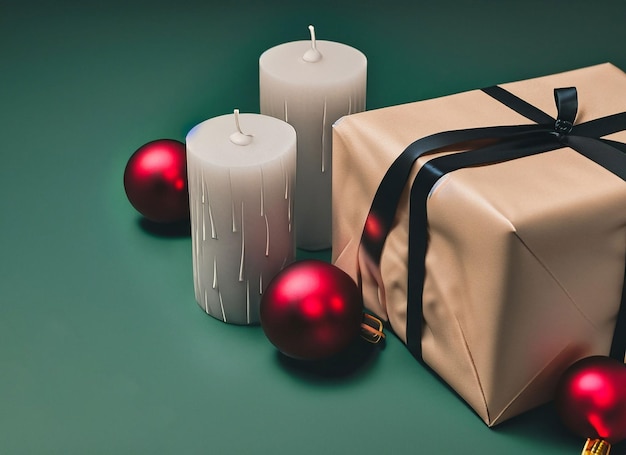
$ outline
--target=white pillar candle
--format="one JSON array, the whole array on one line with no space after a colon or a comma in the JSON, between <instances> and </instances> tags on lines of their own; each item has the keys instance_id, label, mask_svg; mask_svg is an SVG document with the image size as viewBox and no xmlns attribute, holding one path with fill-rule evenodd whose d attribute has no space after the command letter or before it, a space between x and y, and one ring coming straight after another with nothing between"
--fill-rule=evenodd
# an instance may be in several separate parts
<instances>
[{"instance_id":1,"label":"white pillar candle","mask_svg":"<svg viewBox=\"0 0 626 455\"><path fill-rule=\"evenodd\" d=\"M234 114L224 115L207 120L194 127L186 137L195 297L201 308L207 313L225 322L239 324L254 324L259 322L259 305L261 296L269 281L286 265L294 260L295 251L293 221L293 210L296 156L296 133L292 126L278 119L258 114L240 114L236 109Z\"/></svg>"},{"instance_id":2,"label":"white pillar candle","mask_svg":"<svg viewBox=\"0 0 626 455\"><path fill-rule=\"evenodd\" d=\"M361 52L349 46L335 42L315 40L314 28L310 26L311 40L286 43L269 49L262 54L259 61L260 83L260 113L282 119L294 126L298 137L297 177L295 214L296 232L296 245L301 248L313 250L329 248L331 244L332 217L331 212L331 154L332 124L342 116L365 110L367 59Z\"/></svg>"}]
</instances>

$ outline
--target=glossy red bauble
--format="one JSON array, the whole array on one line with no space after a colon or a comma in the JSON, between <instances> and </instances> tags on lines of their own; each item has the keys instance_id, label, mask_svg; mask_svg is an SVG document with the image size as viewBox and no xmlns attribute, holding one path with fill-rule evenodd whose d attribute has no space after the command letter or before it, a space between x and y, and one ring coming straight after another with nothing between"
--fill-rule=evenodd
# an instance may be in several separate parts
<instances>
[{"instance_id":1,"label":"glossy red bauble","mask_svg":"<svg viewBox=\"0 0 626 455\"><path fill-rule=\"evenodd\" d=\"M327 358L347 348L359 335L362 316L362 302L360 292L351 277L334 265L318 260L302 260L286 267L269 284L262 297L260 307L260 322L267 337L281 352L290 357L298 359L315 360Z\"/></svg>"},{"instance_id":2,"label":"glossy red bauble","mask_svg":"<svg viewBox=\"0 0 626 455\"><path fill-rule=\"evenodd\" d=\"M626 365L609 357L599 356L593 356L578 361L566 370L557 387L555 399L557 409L564 424L575 433L584 438L599 438L613 444L626 439Z\"/></svg>"},{"instance_id":3,"label":"glossy red bauble","mask_svg":"<svg viewBox=\"0 0 626 455\"><path fill-rule=\"evenodd\" d=\"M175 140L167 139L161 139L147 143L134 152L126 166L124 174L124 186L128 199L136 210L149 220L161 223L179 222L189 219L189 206L185 144Z\"/></svg>"}]
</instances>

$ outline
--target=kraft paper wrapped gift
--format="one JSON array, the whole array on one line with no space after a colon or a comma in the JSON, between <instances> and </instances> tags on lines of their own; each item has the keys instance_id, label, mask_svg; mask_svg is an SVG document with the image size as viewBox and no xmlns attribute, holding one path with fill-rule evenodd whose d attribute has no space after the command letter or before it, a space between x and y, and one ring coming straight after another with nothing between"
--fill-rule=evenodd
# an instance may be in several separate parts
<instances>
[{"instance_id":1,"label":"kraft paper wrapped gift","mask_svg":"<svg viewBox=\"0 0 626 455\"><path fill-rule=\"evenodd\" d=\"M490 427L552 399L557 380L567 367L584 356L610 354L623 360L626 329L622 307L626 251L626 147L613 141L626 142L626 119L620 113L626 112L626 74L609 63L499 86L506 91L487 92L478 90L346 116L333 125L333 262L348 273L360 284L366 308L387 322L397 336L460 395ZM485 151L496 154L532 150L530 156L489 158L487 164L473 163L447 173L431 168L438 158L476 155ZM403 158L420 138L424 149L443 147L403 164ZM599 134L608 141L587 138L599 131L591 120L609 116L612 125ZM556 102L559 106L558 121L554 89L575 86L573 114L571 88ZM422 171L436 184L410 192L421 178ZM467 129L487 128L484 133L467 135ZM512 94L517 108L510 107L507 94ZM517 128L494 132L489 127Z\"/></svg>"}]
</instances>

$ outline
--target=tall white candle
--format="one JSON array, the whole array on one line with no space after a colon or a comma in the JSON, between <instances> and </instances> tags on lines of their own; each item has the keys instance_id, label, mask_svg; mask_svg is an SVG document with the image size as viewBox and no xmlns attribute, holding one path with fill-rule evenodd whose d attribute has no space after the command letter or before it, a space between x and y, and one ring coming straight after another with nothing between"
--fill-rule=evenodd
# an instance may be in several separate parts
<instances>
[{"instance_id":1,"label":"tall white candle","mask_svg":"<svg viewBox=\"0 0 626 455\"><path fill-rule=\"evenodd\" d=\"M269 281L286 265L294 260L295 251L293 221L293 213L296 153L296 133L292 126L278 119L258 114L240 114L236 109L234 114L224 115L207 120L194 127L186 137L195 297L201 308L210 315L229 323L242 324L258 324L260 298Z\"/></svg>"},{"instance_id":2,"label":"tall white candle","mask_svg":"<svg viewBox=\"0 0 626 455\"><path fill-rule=\"evenodd\" d=\"M365 110L367 59L361 52L349 46L334 42L316 40L314 29L310 26L311 40L286 43L269 49L262 54L259 61L260 83L260 113L282 119L294 126L298 136L297 176L295 215L296 231L296 245L301 248L313 250L329 248L331 244L331 185L332 157L331 152L332 124L342 116Z\"/></svg>"}]
</instances>

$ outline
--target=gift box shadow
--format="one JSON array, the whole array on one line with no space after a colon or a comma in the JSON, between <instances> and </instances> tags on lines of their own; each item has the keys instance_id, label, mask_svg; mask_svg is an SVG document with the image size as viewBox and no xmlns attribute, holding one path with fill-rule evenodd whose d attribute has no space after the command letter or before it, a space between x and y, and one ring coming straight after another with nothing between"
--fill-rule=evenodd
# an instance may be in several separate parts
<instances>
[{"instance_id":1,"label":"gift box shadow","mask_svg":"<svg viewBox=\"0 0 626 455\"><path fill-rule=\"evenodd\" d=\"M554 403L550 402L533 410L512 418L492 428L492 430L515 438L524 439L531 438L536 441L543 441L546 446L558 445L563 446L570 445L574 447L574 450L582 450L586 438L575 434L571 432L563 425L561 421ZM611 446L611 454L619 455L626 454L626 440Z\"/></svg>"},{"instance_id":2,"label":"gift box shadow","mask_svg":"<svg viewBox=\"0 0 626 455\"><path fill-rule=\"evenodd\" d=\"M577 450L582 450L586 438L577 435L568 430L561 421L554 402L550 402L511 418L490 428L490 430L515 439L532 439L543 443L546 447L555 445L562 446L572 446ZM469 411L473 413L478 420L482 420L462 397L433 370L427 364L421 364L445 388L458 398L459 402L466 406ZM626 455L626 440L612 445L611 454Z\"/></svg>"},{"instance_id":3,"label":"gift box shadow","mask_svg":"<svg viewBox=\"0 0 626 455\"><path fill-rule=\"evenodd\" d=\"M366 341L359 337L346 349L339 353L329 358L321 360L302 360L292 358L276 350L276 358L279 365L289 373L302 379L318 383L341 381L356 377L363 373L373 365L377 358L380 350L384 348L384 342L375 345Z\"/></svg>"}]
</instances>

